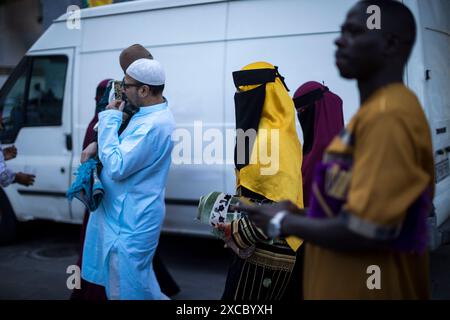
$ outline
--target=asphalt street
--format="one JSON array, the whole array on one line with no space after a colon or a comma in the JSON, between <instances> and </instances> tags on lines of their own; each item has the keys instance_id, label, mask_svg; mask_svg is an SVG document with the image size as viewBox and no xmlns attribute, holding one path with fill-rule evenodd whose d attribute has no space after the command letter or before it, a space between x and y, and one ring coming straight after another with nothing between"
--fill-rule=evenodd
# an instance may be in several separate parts
<instances>
[{"instance_id":1,"label":"asphalt street","mask_svg":"<svg viewBox=\"0 0 450 320\"><path fill-rule=\"evenodd\" d=\"M19 239L15 244L0 247L0 299L52 299L67 300L71 293L66 283L70 274L66 273L67 268L76 263L78 256L80 226L38 221L22 224L20 228ZM221 242L211 239L169 235L163 235L160 240L162 259L182 290L172 299L193 300L213 300L220 299L225 282L228 265L231 256L228 249L224 249ZM431 254L431 286L433 299L450 299L450 245L446 245Z\"/></svg>"},{"instance_id":2,"label":"asphalt street","mask_svg":"<svg viewBox=\"0 0 450 320\"><path fill-rule=\"evenodd\" d=\"M80 226L40 221L33 221L21 225L18 241L11 245L0 247L0 299L69 299L71 292L67 287L66 283L70 274L66 273L68 267L75 264L78 258ZM161 253L162 259L182 290L173 299L199 300L210 300L220 299L225 281L229 258L229 253L220 242L213 239L201 238L180 237L171 235L163 235L160 240Z\"/></svg>"}]
</instances>

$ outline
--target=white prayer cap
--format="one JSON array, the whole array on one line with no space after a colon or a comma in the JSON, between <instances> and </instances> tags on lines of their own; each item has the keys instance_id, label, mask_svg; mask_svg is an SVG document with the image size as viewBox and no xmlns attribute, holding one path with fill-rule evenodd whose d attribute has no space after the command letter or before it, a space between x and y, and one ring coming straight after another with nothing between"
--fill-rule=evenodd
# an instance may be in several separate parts
<instances>
[{"instance_id":1,"label":"white prayer cap","mask_svg":"<svg viewBox=\"0 0 450 320\"><path fill-rule=\"evenodd\" d=\"M134 79L142 83L154 86L165 85L165 73L163 68L161 64L156 60L152 59L143 58L135 61L126 69L126 74L127 74Z\"/></svg>"}]
</instances>

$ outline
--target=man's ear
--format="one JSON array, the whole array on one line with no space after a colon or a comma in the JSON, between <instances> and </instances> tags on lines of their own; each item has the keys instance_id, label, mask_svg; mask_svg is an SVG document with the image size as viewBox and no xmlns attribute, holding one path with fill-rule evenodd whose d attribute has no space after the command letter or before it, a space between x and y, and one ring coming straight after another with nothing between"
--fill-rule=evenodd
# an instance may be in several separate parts
<instances>
[{"instance_id":1,"label":"man's ear","mask_svg":"<svg viewBox=\"0 0 450 320\"><path fill-rule=\"evenodd\" d=\"M144 86L139 87L139 92L138 92L141 98L144 98L150 95L150 91L148 86L146 85L142 85Z\"/></svg>"},{"instance_id":2,"label":"man's ear","mask_svg":"<svg viewBox=\"0 0 450 320\"><path fill-rule=\"evenodd\" d=\"M393 34L387 34L385 38L385 46L384 50L387 55L391 56L397 54L398 54L400 47L400 41L399 37Z\"/></svg>"}]
</instances>

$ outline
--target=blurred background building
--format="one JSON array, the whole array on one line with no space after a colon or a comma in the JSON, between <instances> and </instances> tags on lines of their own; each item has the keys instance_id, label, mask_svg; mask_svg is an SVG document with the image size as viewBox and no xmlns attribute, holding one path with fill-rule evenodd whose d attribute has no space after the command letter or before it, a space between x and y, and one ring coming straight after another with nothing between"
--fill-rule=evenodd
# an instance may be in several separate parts
<instances>
[{"instance_id":1,"label":"blurred background building","mask_svg":"<svg viewBox=\"0 0 450 320\"><path fill-rule=\"evenodd\" d=\"M65 13L70 5L75 5L84 8L127 1L125 0L60 0L56 1L52 0L0 0L0 88L6 80L8 76L26 52L32 45L51 24L53 20Z\"/></svg>"}]
</instances>

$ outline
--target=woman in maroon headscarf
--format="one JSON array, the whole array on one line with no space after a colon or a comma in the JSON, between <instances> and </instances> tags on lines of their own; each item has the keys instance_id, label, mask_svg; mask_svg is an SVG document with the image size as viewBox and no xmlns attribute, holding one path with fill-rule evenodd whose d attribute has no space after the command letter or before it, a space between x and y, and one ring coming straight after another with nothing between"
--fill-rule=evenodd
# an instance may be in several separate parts
<instances>
[{"instance_id":1,"label":"woman in maroon headscarf","mask_svg":"<svg viewBox=\"0 0 450 320\"><path fill-rule=\"evenodd\" d=\"M103 96L108 85L109 81L113 80L111 79L105 79L100 82L97 87L96 92L95 100L96 102L96 107L95 114L93 118L90 122L87 128L83 142L83 149L85 149L91 142L95 141L95 134L94 127L95 125L98 121L98 114L101 110L100 103Z\"/></svg>"},{"instance_id":2,"label":"woman in maroon headscarf","mask_svg":"<svg viewBox=\"0 0 450 320\"><path fill-rule=\"evenodd\" d=\"M324 151L333 138L344 128L344 124L342 102L341 98L332 92L326 87L315 81L309 81L300 86L296 91L293 98L295 106L297 110L297 114L303 133L303 156L302 167L303 199L305 208L309 206L314 171L316 164L321 162ZM296 261L290 282L287 289L286 300L291 301L303 300L302 286L304 245L302 245L297 251Z\"/></svg>"},{"instance_id":3,"label":"woman in maroon headscarf","mask_svg":"<svg viewBox=\"0 0 450 320\"><path fill-rule=\"evenodd\" d=\"M107 299L104 287L88 282L81 278L81 289L74 289L71 296L70 300L107 300ZM95 115L88 125L85 135L83 143L83 151L91 142L95 141L96 137L94 129L95 124L98 122L98 114L101 108L100 102L111 79L105 79L98 84L95 97L96 105ZM77 266L81 268L83 252L83 247L87 224L89 219L90 212L86 208L85 212L80 236L81 240L80 256L77 262Z\"/></svg>"},{"instance_id":4,"label":"woman in maroon headscarf","mask_svg":"<svg viewBox=\"0 0 450 320\"><path fill-rule=\"evenodd\" d=\"M333 138L343 129L344 125L342 101L341 98L332 92L326 87L315 81L309 81L300 86L296 91L293 98L303 133L304 140L303 147L302 177L303 179L303 195L305 208L309 206L310 197L315 165L321 161L324 151Z\"/></svg>"}]
</instances>

